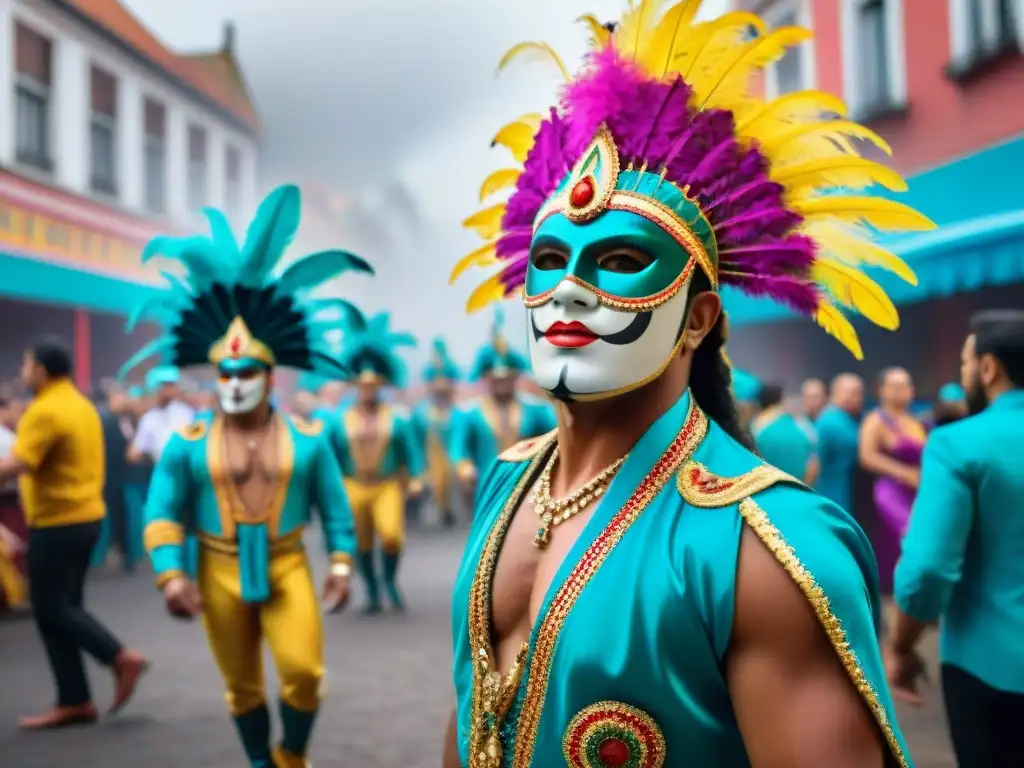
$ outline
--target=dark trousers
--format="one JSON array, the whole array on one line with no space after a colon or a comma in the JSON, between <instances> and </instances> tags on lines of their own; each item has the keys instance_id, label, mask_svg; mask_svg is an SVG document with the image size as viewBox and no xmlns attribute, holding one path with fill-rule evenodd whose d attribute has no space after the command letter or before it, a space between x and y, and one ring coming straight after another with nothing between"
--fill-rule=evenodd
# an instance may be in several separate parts
<instances>
[{"instance_id":1,"label":"dark trousers","mask_svg":"<svg viewBox=\"0 0 1024 768\"><path fill-rule=\"evenodd\" d=\"M942 684L949 728L959 768L1000 768L1024 764L1024 744L1021 740L1021 727L1024 722L1024 695L997 690L960 668L947 664L942 666Z\"/></svg>"},{"instance_id":2,"label":"dark trousers","mask_svg":"<svg viewBox=\"0 0 1024 768\"><path fill-rule=\"evenodd\" d=\"M82 655L83 650L105 666L111 666L123 645L106 628L84 609L84 584L92 553L100 533L101 522L32 529L29 534L28 569L29 589L35 620L46 650L57 689L59 706L74 706L89 702L91 698Z\"/></svg>"}]
</instances>

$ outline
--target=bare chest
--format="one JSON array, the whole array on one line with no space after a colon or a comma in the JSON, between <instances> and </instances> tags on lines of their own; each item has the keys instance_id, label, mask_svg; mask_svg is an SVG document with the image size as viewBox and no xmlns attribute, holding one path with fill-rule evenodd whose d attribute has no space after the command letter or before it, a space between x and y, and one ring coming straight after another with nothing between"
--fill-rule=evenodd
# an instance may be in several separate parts
<instances>
[{"instance_id":1,"label":"bare chest","mask_svg":"<svg viewBox=\"0 0 1024 768\"><path fill-rule=\"evenodd\" d=\"M258 515L268 502L268 496L275 490L285 471L280 450L282 437L274 423L260 430L244 432L225 430L222 440L223 471L224 477L235 489L242 508Z\"/></svg>"}]
</instances>

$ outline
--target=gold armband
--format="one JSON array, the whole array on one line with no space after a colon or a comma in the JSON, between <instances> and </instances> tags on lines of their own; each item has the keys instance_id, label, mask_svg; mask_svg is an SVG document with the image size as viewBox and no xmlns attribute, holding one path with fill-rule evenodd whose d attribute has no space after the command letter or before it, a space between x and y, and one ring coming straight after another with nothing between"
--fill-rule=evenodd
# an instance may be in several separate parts
<instances>
[{"instance_id":1,"label":"gold armband","mask_svg":"<svg viewBox=\"0 0 1024 768\"><path fill-rule=\"evenodd\" d=\"M176 569L170 569L157 575L156 580L157 589L162 590L168 583L177 578L183 578L187 576L183 571Z\"/></svg>"},{"instance_id":2,"label":"gold armband","mask_svg":"<svg viewBox=\"0 0 1024 768\"><path fill-rule=\"evenodd\" d=\"M144 547L149 554L161 546L172 545L182 545L185 541L185 532L183 526L178 523L167 520L157 520L148 524L144 531Z\"/></svg>"},{"instance_id":3,"label":"gold armband","mask_svg":"<svg viewBox=\"0 0 1024 768\"><path fill-rule=\"evenodd\" d=\"M335 552L330 554L330 563L331 561L330 571L332 575L346 578L350 576L352 571L352 564L353 560L351 555L345 552Z\"/></svg>"}]
</instances>

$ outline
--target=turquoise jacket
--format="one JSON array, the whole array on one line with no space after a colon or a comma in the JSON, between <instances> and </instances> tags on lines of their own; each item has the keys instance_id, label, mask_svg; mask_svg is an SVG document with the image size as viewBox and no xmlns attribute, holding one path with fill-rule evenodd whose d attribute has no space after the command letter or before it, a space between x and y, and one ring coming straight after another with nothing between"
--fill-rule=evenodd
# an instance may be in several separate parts
<instances>
[{"instance_id":1,"label":"turquoise jacket","mask_svg":"<svg viewBox=\"0 0 1024 768\"><path fill-rule=\"evenodd\" d=\"M374 470L374 478L379 479L393 478L405 470L411 478L419 478L425 471L426 466L423 452L415 438L410 419L393 406L381 405L383 429L389 433L379 464ZM331 422L329 431L330 441L344 477L358 479L360 474L352 448L350 435L355 431L356 406L351 404L328 417Z\"/></svg>"},{"instance_id":2,"label":"turquoise jacket","mask_svg":"<svg viewBox=\"0 0 1024 768\"><path fill-rule=\"evenodd\" d=\"M876 562L866 536L846 512L766 465L715 425L685 395L635 444L582 533L565 558L539 608L519 686L509 694L510 708L498 731L507 766L585 765L575 751L596 751L600 741L612 737L624 743L638 762L638 741L661 753L666 767L677 768L691 765L744 768L750 765L735 718L723 671L731 637L740 536L746 526L771 550L813 607L839 658L880 728L896 766L911 765L885 680L877 639L880 623ZM474 519L453 592L454 679L457 698L458 745L463 766L488 743L492 719L484 694L491 649L490 579L510 519L555 445L553 436L525 442L504 453L482 479Z\"/></svg>"},{"instance_id":3,"label":"turquoise jacket","mask_svg":"<svg viewBox=\"0 0 1024 768\"><path fill-rule=\"evenodd\" d=\"M781 412L769 420L755 418L751 431L755 442L758 454L768 463L782 470L799 480L804 480L811 460L814 456L814 444L810 433L791 414Z\"/></svg>"},{"instance_id":4,"label":"turquoise jacket","mask_svg":"<svg viewBox=\"0 0 1024 768\"><path fill-rule=\"evenodd\" d=\"M1024 432L1024 390L1013 390L997 398L981 413L938 428L929 437L924 450L921 481L895 574L894 597L902 611L922 621L933 622L941 617L940 652L942 661L962 668L994 688L1024 694L1024 655L1020 654L1024 636L1024 516L1020 512L1024 491L1024 452L1018 448Z\"/></svg>"},{"instance_id":5,"label":"turquoise jacket","mask_svg":"<svg viewBox=\"0 0 1024 768\"><path fill-rule=\"evenodd\" d=\"M451 434L450 453L453 465L469 461L482 476L501 452L498 435L497 407L489 397L484 397L464 408ZM518 420L517 441L537 437L556 428L556 420L553 407L545 401L519 396L513 401L510 421L514 424Z\"/></svg>"},{"instance_id":6,"label":"turquoise jacket","mask_svg":"<svg viewBox=\"0 0 1024 768\"><path fill-rule=\"evenodd\" d=\"M185 570L184 544L173 542L175 530L196 534L222 546L237 548L242 582L242 597L248 602L264 602L270 595L268 564L272 549L279 541L300 536L315 508L319 514L329 555L353 555L355 550L354 521L342 485L338 464L323 433L324 424L318 421L310 422L278 414L284 428L279 433L279 466L283 479L267 510L258 510L259 517L250 517L240 508L235 487L223 459L222 420L209 416L172 436L155 468L146 501L145 516L148 537L152 542L167 541L149 549L156 574ZM160 531L170 531L170 536L163 536Z\"/></svg>"},{"instance_id":7,"label":"turquoise jacket","mask_svg":"<svg viewBox=\"0 0 1024 768\"><path fill-rule=\"evenodd\" d=\"M410 424L414 437L425 457L428 456L428 444L431 437L435 438L447 453L452 440L452 436L462 415L461 409L453 407L444 412L434 406L430 401L423 401L414 409L410 418Z\"/></svg>"},{"instance_id":8,"label":"turquoise jacket","mask_svg":"<svg viewBox=\"0 0 1024 768\"><path fill-rule=\"evenodd\" d=\"M857 420L848 413L830 404L823 410L815 424L817 429L818 455L820 465L819 476L815 486L815 490L847 511L853 511L853 488L858 458L859 426Z\"/></svg>"}]
</instances>

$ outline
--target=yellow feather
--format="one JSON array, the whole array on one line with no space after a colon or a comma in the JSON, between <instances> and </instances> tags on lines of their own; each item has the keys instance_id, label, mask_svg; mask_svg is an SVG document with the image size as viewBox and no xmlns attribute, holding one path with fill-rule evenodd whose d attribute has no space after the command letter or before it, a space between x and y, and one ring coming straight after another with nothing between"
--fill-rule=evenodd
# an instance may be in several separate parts
<instances>
[{"instance_id":1,"label":"yellow feather","mask_svg":"<svg viewBox=\"0 0 1024 768\"><path fill-rule=\"evenodd\" d=\"M472 251L461 259L453 268L449 277L449 285L454 284L457 279L467 270L471 268L484 267L499 263L496 254L496 244L492 241Z\"/></svg>"},{"instance_id":2,"label":"yellow feather","mask_svg":"<svg viewBox=\"0 0 1024 768\"><path fill-rule=\"evenodd\" d=\"M747 85L750 75L784 56L788 49L796 46L812 37L810 30L801 27L790 26L779 28L744 45L732 55L726 57L712 73L706 90L700 92L704 105L708 104L719 88L730 79L735 79Z\"/></svg>"},{"instance_id":3,"label":"yellow feather","mask_svg":"<svg viewBox=\"0 0 1024 768\"><path fill-rule=\"evenodd\" d=\"M845 118L847 113L845 103L836 96L820 91L801 91L787 94L766 103L744 120L737 123L737 133L747 135L757 135L773 123L786 127L790 125L821 121L824 115L835 114Z\"/></svg>"},{"instance_id":4,"label":"yellow feather","mask_svg":"<svg viewBox=\"0 0 1024 768\"><path fill-rule=\"evenodd\" d=\"M807 198L790 202L790 209L807 219L825 218L830 217L852 223L866 223L878 230L889 231L918 231L934 229L936 225L925 215L902 203L875 197L827 195L829 196Z\"/></svg>"},{"instance_id":5,"label":"yellow feather","mask_svg":"<svg viewBox=\"0 0 1024 768\"><path fill-rule=\"evenodd\" d=\"M824 222L806 224L800 228L802 232L816 241L822 252L835 259L851 266L858 267L864 265L885 269L911 285L917 286L918 280L914 270L900 258L883 247L847 229Z\"/></svg>"},{"instance_id":6,"label":"yellow feather","mask_svg":"<svg viewBox=\"0 0 1024 768\"><path fill-rule=\"evenodd\" d=\"M490 174L483 183L480 190L479 200L482 204L485 199L502 190L515 185L522 172L521 169L500 169Z\"/></svg>"},{"instance_id":7,"label":"yellow feather","mask_svg":"<svg viewBox=\"0 0 1024 768\"><path fill-rule=\"evenodd\" d=\"M786 187L786 195L798 197L807 192L828 187L844 187L852 189L861 189L877 184L894 191L901 192L907 190L907 184L899 173L888 167L867 159L851 155L839 155L834 157L817 159L786 166L773 168L771 174L772 180Z\"/></svg>"},{"instance_id":8,"label":"yellow feather","mask_svg":"<svg viewBox=\"0 0 1024 768\"><path fill-rule=\"evenodd\" d=\"M485 307L489 304L504 299L505 295L504 287L500 280L500 272L479 285L472 293L467 302L467 312L472 313L477 311Z\"/></svg>"},{"instance_id":9,"label":"yellow feather","mask_svg":"<svg viewBox=\"0 0 1024 768\"><path fill-rule=\"evenodd\" d=\"M678 72L692 85L706 69L713 69L721 59L722 54L733 47L752 32L758 36L767 31L763 20L754 13L736 11L728 13L712 21L702 23L692 27L684 42L677 46L678 51L669 72Z\"/></svg>"},{"instance_id":10,"label":"yellow feather","mask_svg":"<svg viewBox=\"0 0 1024 768\"><path fill-rule=\"evenodd\" d=\"M847 137L865 140L873 144L888 155L892 154L891 147L882 137L867 127L851 121L843 120L829 120L811 124L796 126L764 141L762 151L772 162L777 162L775 156L799 141L801 143L812 138L824 138L832 142L851 155L856 153ZM795 149L799 153L799 145Z\"/></svg>"},{"instance_id":11,"label":"yellow feather","mask_svg":"<svg viewBox=\"0 0 1024 768\"><path fill-rule=\"evenodd\" d=\"M558 68L563 78L567 82L571 80L571 75L558 53L547 43L540 41L526 41L513 46L502 56L497 67L497 72L501 73L510 63L516 59L528 56L536 61L545 62L553 62Z\"/></svg>"},{"instance_id":12,"label":"yellow feather","mask_svg":"<svg viewBox=\"0 0 1024 768\"><path fill-rule=\"evenodd\" d=\"M680 41L684 39L703 0L683 0L670 8L657 24L639 57L639 61L650 74L660 78L665 77L672 62L673 54L677 49Z\"/></svg>"},{"instance_id":13,"label":"yellow feather","mask_svg":"<svg viewBox=\"0 0 1024 768\"><path fill-rule=\"evenodd\" d=\"M521 118L516 121L508 124L500 129L492 141L491 146L502 145L509 149L516 161L523 163L528 153L533 146L536 134L540 123L540 119L534 124L532 120Z\"/></svg>"},{"instance_id":14,"label":"yellow feather","mask_svg":"<svg viewBox=\"0 0 1024 768\"><path fill-rule=\"evenodd\" d=\"M500 231L502 219L505 212L505 202L486 208L472 215L463 222L463 226L474 231L483 239L490 240L496 237Z\"/></svg>"},{"instance_id":15,"label":"yellow feather","mask_svg":"<svg viewBox=\"0 0 1024 768\"><path fill-rule=\"evenodd\" d=\"M624 13L615 30L614 37L618 51L623 55L632 57L636 59L647 41L655 24L662 14L662 9L666 4L666 0L640 0L639 4L630 3L628 10Z\"/></svg>"},{"instance_id":16,"label":"yellow feather","mask_svg":"<svg viewBox=\"0 0 1024 768\"><path fill-rule=\"evenodd\" d=\"M834 299L843 306L857 310L860 314L873 323L888 330L896 330L899 325L899 317L895 306L891 300L877 283L860 271L832 259L818 258L811 267L811 278L815 281Z\"/></svg>"},{"instance_id":17,"label":"yellow feather","mask_svg":"<svg viewBox=\"0 0 1024 768\"><path fill-rule=\"evenodd\" d=\"M605 48L611 39L611 33L593 14L586 14L576 19L577 23L581 23L588 27L591 37L590 43L593 48Z\"/></svg>"},{"instance_id":18,"label":"yellow feather","mask_svg":"<svg viewBox=\"0 0 1024 768\"><path fill-rule=\"evenodd\" d=\"M835 338L849 350L857 360L863 360L863 351L856 332L849 320L835 307L825 300L821 300L815 315L816 323L829 334Z\"/></svg>"}]
</instances>

